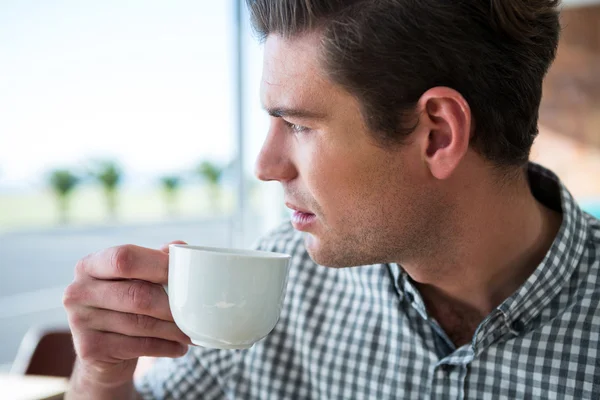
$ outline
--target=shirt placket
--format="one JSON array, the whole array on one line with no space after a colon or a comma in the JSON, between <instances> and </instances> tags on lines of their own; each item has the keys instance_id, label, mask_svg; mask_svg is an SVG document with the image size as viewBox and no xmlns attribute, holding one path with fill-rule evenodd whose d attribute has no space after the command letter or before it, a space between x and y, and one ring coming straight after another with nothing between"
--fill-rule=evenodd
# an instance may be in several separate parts
<instances>
[{"instance_id":1,"label":"shirt placket","mask_svg":"<svg viewBox=\"0 0 600 400\"><path fill-rule=\"evenodd\" d=\"M468 365L464 364L450 364L440 363L436 365L432 374L431 391L429 397L432 400L460 399L461 400L465 398L464 388Z\"/></svg>"},{"instance_id":2,"label":"shirt placket","mask_svg":"<svg viewBox=\"0 0 600 400\"><path fill-rule=\"evenodd\" d=\"M427 323L428 323L439 339L443 342L445 349L443 353L438 354L439 362L434 365L429 375L431 380L429 385L430 391L428 398L433 400L436 399L464 399L465 393L464 394L465 381L468 371L468 364L473 360L474 354L473 348L470 344L457 349L449 338L437 322L429 317L424 303L420 295L414 286L404 276L402 286L406 298L423 319Z\"/></svg>"}]
</instances>

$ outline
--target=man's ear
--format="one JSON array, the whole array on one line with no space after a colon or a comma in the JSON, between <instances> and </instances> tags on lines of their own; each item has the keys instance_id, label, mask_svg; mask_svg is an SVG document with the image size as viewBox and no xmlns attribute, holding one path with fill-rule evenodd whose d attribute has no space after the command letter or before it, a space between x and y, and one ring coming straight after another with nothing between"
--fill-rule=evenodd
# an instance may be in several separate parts
<instances>
[{"instance_id":1,"label":"man's ear","mask_svg":"<svg viewBox=\"0 0 600 400\"><path fill-rule=\"evenodd\" d=\"M472 117L470 107L460 93L453 89L445 87L435 87L424 93L419 100L418 105L420 112L420 130L422 134L419 138L422 144L422 156L432 175L438 179L446 179L452 175L468 151L471 134Z\"/></svg>"}]
</instances>

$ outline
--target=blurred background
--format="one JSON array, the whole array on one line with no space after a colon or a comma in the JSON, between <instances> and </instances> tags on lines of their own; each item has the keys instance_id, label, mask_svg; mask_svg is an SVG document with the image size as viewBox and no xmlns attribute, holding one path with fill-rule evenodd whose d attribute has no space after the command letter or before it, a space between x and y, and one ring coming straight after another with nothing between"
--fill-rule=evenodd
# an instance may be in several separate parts
<instances>
[{"instance_id":1,"label":"blurred background","mask_svg":"<svg viewBox=\"0 0 600 400\"><path fill-rule=\"evenodd\" d=\"M259 86L262 58L261 49L249 30L245 7L236 1L180 0L167 2L156 0L105 0L101 2L66 0L3 0L0 4L0 373L9 371L25 333L33 327L65 324L67 320L61 304L63 288L71 282L75 262L88 253L125 242L154 247L178 239L201 245L248 247L260 236L287 217L278 184L260 183L252 176L253 163L266 133L268 120L259 103ZM557 171L586 210L600 217L600 1L566 1L562 16L564 29L557 60L545 82L539 134L531 158Z\"/></svg>"}]
</instances>

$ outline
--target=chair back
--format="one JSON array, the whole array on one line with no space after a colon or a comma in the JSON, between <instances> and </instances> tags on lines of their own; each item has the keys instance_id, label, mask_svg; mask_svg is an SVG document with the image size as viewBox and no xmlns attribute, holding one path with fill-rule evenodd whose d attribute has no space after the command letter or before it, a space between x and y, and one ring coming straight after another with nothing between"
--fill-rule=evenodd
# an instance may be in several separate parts
<instances>
[{"instance_id":1,"label":"chair back","mask_svg":"<svg viewBox=\"0 0 600 400\"><path fill-rule=\"evenodd\" d=\"M11 373L30 375L40 375L62 377L69 378L72 372L76 356L71 333L68 327L43 327L41 328L34 328L27 332L18 351L14 362L12 366Z\"/></svg>"}]
</instances>

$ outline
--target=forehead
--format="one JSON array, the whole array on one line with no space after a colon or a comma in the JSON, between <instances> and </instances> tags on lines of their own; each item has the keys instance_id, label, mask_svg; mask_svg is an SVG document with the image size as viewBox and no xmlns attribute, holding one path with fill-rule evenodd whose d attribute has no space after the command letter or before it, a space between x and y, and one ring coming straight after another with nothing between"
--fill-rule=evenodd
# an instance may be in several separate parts
<instances>
[{"instance_id":1,"label":"forehead","mask_svg":"<svg viewBox=\"0 0 600 400\"><path fill-rule=\"evenodd\" d=\"M264 50L263 71L261 85L261 100L265 108L292 106L297 106L307 103L317 107L326 97L331 96L331 92L336 90L335 86L326 78L323 70L319 63L319 51L320 35L312 33L293 39L285 39L278 35L269 35L266 41Z\"/></svg>"}]
</instances>

